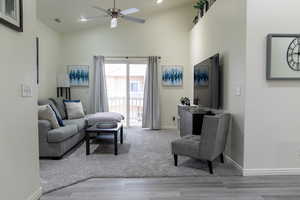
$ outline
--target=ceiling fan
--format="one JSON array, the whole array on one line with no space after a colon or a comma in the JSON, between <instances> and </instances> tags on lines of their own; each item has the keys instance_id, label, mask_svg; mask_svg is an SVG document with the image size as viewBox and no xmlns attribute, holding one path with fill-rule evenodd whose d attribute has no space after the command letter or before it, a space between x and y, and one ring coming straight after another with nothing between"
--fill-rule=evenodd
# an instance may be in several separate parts
<instances>
[{"instance_id":1,"label":"ceiling fan","mask_svg":"<svg viewBox=\"0 0 300 200\"><path fill-rule=\"evenodd\" d=\"M105 9L97 6L93 6L93 8L105 13L105 16L110 16L111 18L111 22L110 27L112 28L116 28L118 25L118 19L122 18L122 19L130 21L137 23L141 23L142 24L146 22L146 20L140 18L129 16L128 15L139 12L139 9L135 8L131 8L124 10L123 10L116 8L116 0L114 0L114 6L113 8ZM84 21L88 21L96 19L101 17L103 16L95 16L97 17L92 17L82 18L79 20Z\"/></svg>"}]
</instances>

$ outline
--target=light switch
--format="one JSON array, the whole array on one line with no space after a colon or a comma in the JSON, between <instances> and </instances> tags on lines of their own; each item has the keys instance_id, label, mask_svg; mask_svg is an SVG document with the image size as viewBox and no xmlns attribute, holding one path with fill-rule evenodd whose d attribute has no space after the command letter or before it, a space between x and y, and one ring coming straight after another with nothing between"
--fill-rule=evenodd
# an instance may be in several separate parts
<instances>
[{"instance_id":1,"label":"light switch","mask_svg":"<svg viewBox=\"0 0 300 200\"><path fill-rule=\"evenodd\" d=\"M33 95L32 91L32 87L24 84L22 84L22 97L32 97Z\"/></svg>"},{"instance_id":2,"label":"light switch","mask_svg":"<svg viewBox=\"0 0 300 200\"><path fill-rule=\"evenodd\" d=\"M241 87L236 87L235 92L236 97L237 96L241 96Z\"/></svg>"}]
</instances>

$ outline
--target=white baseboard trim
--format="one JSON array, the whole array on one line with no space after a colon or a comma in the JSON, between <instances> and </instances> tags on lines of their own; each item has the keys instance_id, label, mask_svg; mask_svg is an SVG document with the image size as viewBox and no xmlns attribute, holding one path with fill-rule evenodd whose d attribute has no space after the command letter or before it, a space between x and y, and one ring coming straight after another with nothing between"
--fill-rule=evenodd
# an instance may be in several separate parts
<instances>
[{"instance_id":1,"label":"white baseboard trim","mask_svg":"<svg viewBox=\"0 0 300 200\"><path fill-rule=\"evenodd\" d=\"M277 168L279 169L243 169L243 176L263 176L280 175L300 175L300 168L281 168L283 169Z\"/></svg>"},{"instance_id":2,"label":"white baseboard trim","mask_svg":"<svg viewBox=\"0 0 300 200\"><path fill-rule=\"evenodd\" d=\"M232 163L234 167L238 170L241 175L243 175L243 167L235 161L230 157L227 155L225 155L225 160L230 163Z\"/></svg>"},{"instance_id":3,"label":"white baseboard trim","mask_svg":"<svg viewBox=\"0 0 300 200\"><path fill-rule=\"evenodd\" d=\"M39 200L41 198L42 194L42 189L40 186L40 188L36 190L33 194L28 197L27 200Z\"/></svg>"},{"instance_id":4,"label":"white baseboard trim","mask_svg":"<svg viewBox=\"0 0 300 200\"><path fill-rule=\"evenodd\" d=\"M225 160L228 162L232 163L235 168L244 176L262 176L287 175L300 175L300 168L288 168L262 169L245 169L231 158L227 155L225 155Z\"/></svg>"}]
</instances>

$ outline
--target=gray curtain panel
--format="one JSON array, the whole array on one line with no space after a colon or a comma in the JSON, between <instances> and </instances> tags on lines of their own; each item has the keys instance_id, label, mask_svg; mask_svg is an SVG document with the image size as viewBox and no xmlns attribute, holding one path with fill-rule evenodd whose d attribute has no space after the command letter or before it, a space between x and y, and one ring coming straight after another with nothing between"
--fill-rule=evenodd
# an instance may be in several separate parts
<instances>
[{"instance_id":1,"label":"gray curtain panel","mask_svg":"<svg viewBox=\"0 0 300 200\"><path fill-rule=\"evenodd\" d=\"M145 128L149 128L153 130L158 130L162 127L161 126L160 105L158 75L158 71L159 61L158 57L149 57L147 70L145 83L144 96L143 114L142 127Z\"/></svg>"},{"instance_id":2,"label":"gray curtain panel","mask_svg":"<svg viewBox=\"0 0 300 200\"><path fill-rule=\"evenodd\" d=\"M91 113L103 112L107 112L109 111L108 100L106 83L105 68L105 60L104 56L94 56L94 77L92 85L91 96L90 101L91 109Z\"/></svg>"}]
</instances>

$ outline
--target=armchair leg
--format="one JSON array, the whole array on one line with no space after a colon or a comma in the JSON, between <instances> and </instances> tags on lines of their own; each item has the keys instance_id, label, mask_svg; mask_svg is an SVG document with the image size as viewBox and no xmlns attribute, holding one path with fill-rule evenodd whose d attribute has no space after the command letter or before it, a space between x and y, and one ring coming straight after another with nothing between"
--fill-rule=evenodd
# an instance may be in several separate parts
<instances>
[{"instance_id":1,"label":"armchair leg","mask_svg":"<svg viewBox=\"0 0 300 200\"><path fill-rule=\"evenodd\" d=\"M178 164L178 155L174 154L174 164L177 168Z\"/></svg>"},{"instance_id":2,"label":"armchair leg","mask_svg":"<svg viewBox=\"0 0 300 200\"><path fill-rule=\"evenodd\" d=\"M211 161L207 161L210 173L211 174L213 174L213 165Z\"/></svg>"},{"instance_id":3,"label":"armchair leg","mask_svg":"<svg viewBox=\"0 0 300 200\"><path fill-rule=\"evenodd\" d=\"M225 163L224 160L224 156L223 152L220 156L221 163Z\"/></svg>"}]
</instances>

